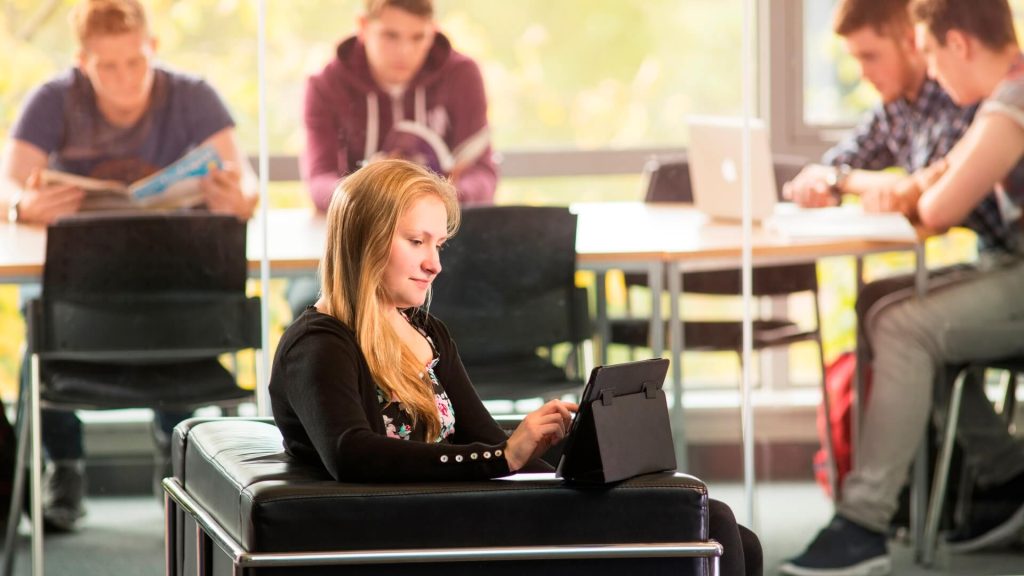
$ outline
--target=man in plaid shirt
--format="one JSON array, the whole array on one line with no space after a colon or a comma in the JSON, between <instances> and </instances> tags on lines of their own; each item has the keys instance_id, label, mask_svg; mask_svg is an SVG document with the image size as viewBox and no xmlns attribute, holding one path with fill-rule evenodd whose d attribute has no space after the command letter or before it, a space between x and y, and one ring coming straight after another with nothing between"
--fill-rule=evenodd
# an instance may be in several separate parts
<instances>
[{"instance_id":1,"label":"man in plaid shirt","mask_svg":"<svg viewBox=\"0 0 1024 576\"><path fill-rule=\"evenodd\" d=\"M837 205L842 194L860 195L867 209L883 201L900 178L899 174L880 171L892 167L901 168L909 173L925 167L946 154L959 139L971 122L976 106L959 108L935 81L927 77L925 61L915 48L913 31L907 9L908 0L886 0L879 2L860 0L845 0L838 4L833 25L834 32L842 38L846 49L860 63L862 76L874 86L882 98L882 103L868 113L850 136L825 153L822 164L811 164L783 188L785 196L805 207Z\"/></svg>"}]
</instances>

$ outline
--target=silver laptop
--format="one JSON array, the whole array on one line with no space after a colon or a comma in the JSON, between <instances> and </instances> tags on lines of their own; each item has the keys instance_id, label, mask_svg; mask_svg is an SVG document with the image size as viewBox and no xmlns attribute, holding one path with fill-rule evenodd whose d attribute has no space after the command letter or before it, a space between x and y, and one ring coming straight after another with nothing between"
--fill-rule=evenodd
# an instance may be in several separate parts
<instances>
[{"instance_id":1,"label":"silver laptop","mask_svg":"<svg viewBox=\"0 0 1024 576\"><path fill-rule=\"evenodd\" d=\"M689 117L688 122L690 136L689 153L690 172L695 207L714 219L737 221L742 219L743 137L743 122L741 118L719 117ZM778 202L773 164L766 130L761 120L751 119L749 124L751 142L751 212L753 221L760 221L772 215Z\"/></svg>"}]
</instances>

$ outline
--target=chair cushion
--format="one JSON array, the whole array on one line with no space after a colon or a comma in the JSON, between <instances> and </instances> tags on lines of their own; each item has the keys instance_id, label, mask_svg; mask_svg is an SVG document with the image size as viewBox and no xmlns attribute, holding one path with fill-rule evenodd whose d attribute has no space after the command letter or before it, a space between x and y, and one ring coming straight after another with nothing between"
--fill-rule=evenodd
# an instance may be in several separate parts
<instances>
[{"instance_id":1,"label":"chair cushion","mask_svg":"<svg viewBox=\"0 0 1024 576\"><path fill-rule=\"evenodd\" d=\"M64 404L77 408L127 408L131 407L184 408L252 397L252 392L238 387L233 376L215 359L162 364L113 364L58 360L44 362L41 366L42 380L41 396L44 401Z\"/></svg>"},{"instance_id":2,"label":"chair cushion","mask_svg":"<svg viewBox=\"0 0 1024 576\"><path fill-rule=\"evenodd\" d=\"M283 552L407 548L584 544L607 543L703 541L707 539L707 486L692 476L670 473L639 477L611 486L569 486L550 475L516 475L507 479L474 482L399 484L357 484L336 482L318 467L299 463L283 452L281 435L271 422L244 419L190 420L183 423L175 430L175 474L187 492L249 552Z\"/></svg>"}]
</instances>

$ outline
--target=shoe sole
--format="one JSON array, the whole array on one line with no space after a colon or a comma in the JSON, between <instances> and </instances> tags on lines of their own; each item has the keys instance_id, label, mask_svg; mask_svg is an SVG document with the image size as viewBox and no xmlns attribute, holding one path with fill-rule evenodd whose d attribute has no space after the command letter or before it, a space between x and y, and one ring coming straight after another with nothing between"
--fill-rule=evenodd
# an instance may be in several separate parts
<instances>
[{"instance_id":1,"label":"shoe sole","mask_svg":"<svg viewBox=\"0 0 1024 576\"><path fill-rule=\"evenodd\" d=\"M780 567L780 573L792 576L889 576L892 571L891 559L886 556L869 559L852 566L837 568L811 568L799 566L791 563L786 563Z\"/></svg>"},{"instance_id":2,"label":"shoe sole","mask_svg":"<svg viewBox=\"0 0 1024 576\"><path fill-rule=\"evenodd\" d=\"M1001 524L989 531L973 539L959 542L946 544L947 549L952 553L970 553L1009 542L1016 536L1017 532L1024 524L1024 505L1021 505L1014 514Z\"/></svg>"}]
</instances>

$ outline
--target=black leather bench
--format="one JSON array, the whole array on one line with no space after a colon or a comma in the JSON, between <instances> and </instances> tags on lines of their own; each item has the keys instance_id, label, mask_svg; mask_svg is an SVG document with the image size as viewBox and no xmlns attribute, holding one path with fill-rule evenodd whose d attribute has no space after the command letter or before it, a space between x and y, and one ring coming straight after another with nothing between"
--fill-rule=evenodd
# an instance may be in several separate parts
<instances>
[{"instance_id":1,"label":"black leather bench","mask_svg":"<svg viewBox=\"0 0 1024 576\"><path fill-rule=\"evenodd\" d=\"M190 419L177 427L174 440L174 477L164 480L167 508L167 574L172 575L232 574L364 574L376 576L395 574L609 574L717 574L721 546L708 540L707 487L695 477L679 474L646 475L611 486L568 486L551 475L517 475L507 479L475 482L396 484L353 484L336 482L318 467L299 463L283 452L281 435L270 420L237 418Z\"/></svg>"}]
</instances>

